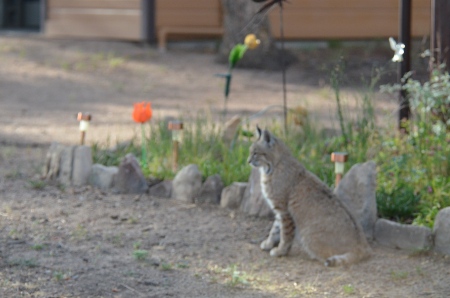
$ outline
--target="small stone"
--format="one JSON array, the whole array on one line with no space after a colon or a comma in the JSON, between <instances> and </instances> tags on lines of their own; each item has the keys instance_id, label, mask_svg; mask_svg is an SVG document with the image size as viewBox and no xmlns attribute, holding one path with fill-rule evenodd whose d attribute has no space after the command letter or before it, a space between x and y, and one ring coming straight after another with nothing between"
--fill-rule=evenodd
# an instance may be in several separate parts
<instances>
[{"instance_id":1,"label":"small stone","mask_svg":"<svg viewBox=\"0 0 450 298\"><path fill-rule=\"evenodd\" d=\"M434 236L434 249L435 251L443 254L450 255L450 207L446 207L438 212L436 217L434 226L433 230Z\"/></svg>"},{"instance_id":2,"label":"small stone","mask_svg":"<svg viewBox=\"0 0 450 298\"><path fill-rule=\"evenodd\" d=\"M373 232L375 223L378 217L377 215L376 192L376 164L372 161L360 164L356 164L348 171L335 189L334 192L340 200L341 200L360 223L368 240L373 240Z\"/></svg>"},{"instance_id":3,"label":"small stone","mask_svg":"<svg viewBox=\"0 0 450 298\"><path fill-rule=\"evenodd\" d=\"M241 204L244 193L247 186L247 183L237 182L235 182L223 189L221 197L220 205L222 208L237 209Z\"/></svg>"},{"instance_id":4,"label":"small stone","mask_svg":"<svg viewBox=\"0 0 450 298\"><path fill-rule=\"evenodd\" d=\"M220 202L221 195L224 185L220 176L220 175L216 174L207 178L203 184L199 196L195 200L195 204L201 204L205 203L218 205Z\"/></svg>"},{"instance_id":5,"label":"small stone","mask_svg":"<svg viewBox=\"0 0 450 298\"><path fill-rule=\"evenodd\" d=\"M172 198L185 202L190 203L194 203L195 198L199 195L202 183L202 176L199 170L197 165L192 164L185 167L178 172L173 181L173 185Z\"/></svg>"},{"instance_id":6,"label":"small stone","mask_svg":"<svg viewBox=\"0 0 450 298\"><path fill-rule=\"evenodd\" d=\"M376 241L382 245L393 248L409 250L424 250L432 247L432 230L426 227L402 224L383 219L378 219L375 224L374 235Z\"/></svg>"},{"instance_id":7,"label":"small stone","mask_svg":"<svg viewBox=\"0 0 450 298\"><path fill-rule=\"evenodd\" d=\"M260 174L258 169L253 168L248 181L246 189L244 193L242 202L240 206L240 210L248 214L253 216L264 217L272 216L273 212L270 207L267 203L261 191L260 178Z\"/></svg>"},{"instance_id":8,"label":"small stone","mask_svg":"<svg viewBox=\"0 0 450 298\"><path fill-rule=\"evenodd\" d=\"M106 190L110 189L113 185L114 177L118 172L118 167L113 166L111 167L107 167L103 165L99 164L94 164L92 167L90 175L88 180L89 184L98 188L102 190Z\"/></svg>"},{"instance_id":9,"label":"small stone","mask_svg":"<svg viewBox=\"0 0 450 298\"><path fill-rule=\"evenodd\" d=\"M93 162L92 159L92 155L91 148L87 146L76 146L73 155L72 179L73 186L83 186L87 184Z\"/></svg>"},{"instance_id":10,"label":"small stone","mask_svg":"<svg viewBox=\"0 0 450 298\"><path fill-rule=\"evenodd\" d=\"M119 166L118 173L114 176L113 183L113 188L120 193L125 194L134 194L145 193L148 189L148 185L140 167L139 163L136 158L133 154L129 153L124 158Z\"/></svg>"},{"instance_id":11,"label":"small stone","mask_svg":"<svg viewBox=\"0 0 450 298\"><path fill-rule=\"evenodd\" d=\"M170 198L172 193L173 186L172 184L172 180L165 180L153 185L149 188L149 195L152 196L162 198Z\"/></svg>"}]
</instances>

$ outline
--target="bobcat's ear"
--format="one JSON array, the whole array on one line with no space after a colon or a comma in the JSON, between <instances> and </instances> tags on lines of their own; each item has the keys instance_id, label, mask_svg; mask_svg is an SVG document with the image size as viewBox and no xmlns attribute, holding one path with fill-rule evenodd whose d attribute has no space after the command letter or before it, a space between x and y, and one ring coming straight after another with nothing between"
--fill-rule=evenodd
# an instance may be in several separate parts
<instances>
[{"instance_id":1,"label":"bobcat's ear","mask_svg":"<svg viewBox=\"0 0 450 298\"><path fill-rule=\"evenodd\" d=\"M262 132L258 125L257 124L256 129L258 137L257 140L259 140L261 138Z\"/></svg>"},{"instance_id":2,"label":"bobcat's ear","mask_svg":"<svg viewBox=\"0 0 450 298\"><path fill-rule=\"evenodd\" d=\"M275 139L268 130L264 130L263 133L263 139L268 146L270 147L274 145L275 143Z\"/></svg>"}]
</instances>

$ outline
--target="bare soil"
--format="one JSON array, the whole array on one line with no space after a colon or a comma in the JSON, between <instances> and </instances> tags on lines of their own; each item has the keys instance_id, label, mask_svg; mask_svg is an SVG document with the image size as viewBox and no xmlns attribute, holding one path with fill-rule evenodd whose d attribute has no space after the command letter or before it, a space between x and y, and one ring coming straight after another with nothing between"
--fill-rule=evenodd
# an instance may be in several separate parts
<instances>
[{"instance_id":1,"label":"bare soil","mask_svg":"<svg viewBox=\"0 0 450 298\"><path fill-rule=\"evenodd\" d=\"M207 52L172 50L163 55L150 48L128 43L60 40L46 40L36 36L14 37L2 36L0 43L0 297L448 297L450 292L450 258L428 252L412 252L388 249L373 243L373 258L349 267L327 268L318 262L309 259L297 245L288 257L274 259L259 249L259 244L267 234L271 225L270 219L261 219L213 206L196 206L144 195L120 195L89 188L66 188L39 180L43 162L50 141L71 144L79 143L79 137L75 114L80 111L92 112L94 120L87 139L87 143L127 140L135 134L136 128L130 117L133 102L147 100L152 102L156 117L177 116L186 112L208 111L215 118L222 107L222 82L213 74L223 72L227 67L214 63L214 55ZM328 85L328 71L338 55L333 50L299 51L299 63L288 70L288 97L290 106L302 105L326 127L333 127L334 107L333 94ZM237 69L235 74L230 101L230 114L250 115L269 105L280 105L280 73ZM343 91L350 97L358 92L359 86L353 82L359 75L358 70L369 73L374 62L385 63L392 54L383 49L374 51L344 49L356 57L348 65L353 77ZM396 107L386 96L377 95L379 122L391 119Z\"/></svg>"}]
</instances>

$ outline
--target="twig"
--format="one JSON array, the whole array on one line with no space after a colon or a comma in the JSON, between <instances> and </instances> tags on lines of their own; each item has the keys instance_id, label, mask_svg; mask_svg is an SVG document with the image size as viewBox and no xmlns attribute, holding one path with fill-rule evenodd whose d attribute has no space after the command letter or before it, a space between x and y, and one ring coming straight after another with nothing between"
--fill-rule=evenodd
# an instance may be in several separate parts
<instances>
[{"instance_id":1,"label":"twig","mask_svg":"<svg viewBox=\"0 0 450 298\"><path fill-rule=\"evenodd\" d=\"M125 284L119 284L122 286L136 293L140 296L144 296L144 294L130 287Z\"/></svg>"}]
</instances>

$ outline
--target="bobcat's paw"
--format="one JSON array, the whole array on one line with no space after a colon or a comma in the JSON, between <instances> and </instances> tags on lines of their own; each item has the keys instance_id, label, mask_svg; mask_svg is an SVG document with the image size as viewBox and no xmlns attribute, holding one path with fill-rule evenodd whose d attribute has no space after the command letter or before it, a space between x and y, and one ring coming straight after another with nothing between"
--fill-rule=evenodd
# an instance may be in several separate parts
<instances>
[{"instance_id":1,"label":"bobcat's paw","mask_svg":"<svg viewBox=\"0 0 450 298\"><path fill-rule=\"evenodd\" d=\"M265 240L261 243L260 248L265 251L269 251L270 250L275 246L275 243L271 241L269 240L271 239L267 239Z\"/></svg>"},{"instance_id":2,"label":"bobcat's paw","mask_svg":"<svg viewBox=\"0 0 450 298\"><path fill-rule=\"evenodd\" d=\"M288 251L288 250L283 248L277 247L272 249L271 248L270 255L270 256L275 257L279 257L287 255Z\"/></svg>"}]
</instances>

